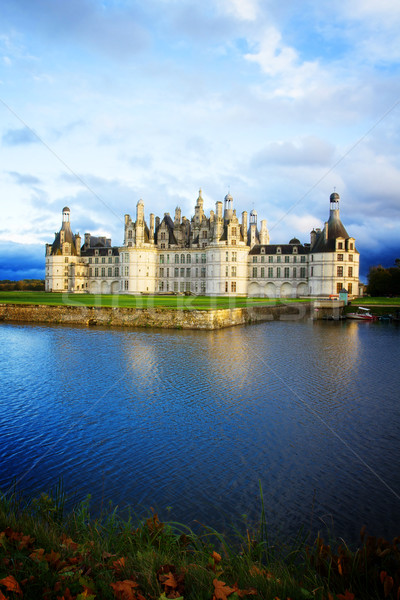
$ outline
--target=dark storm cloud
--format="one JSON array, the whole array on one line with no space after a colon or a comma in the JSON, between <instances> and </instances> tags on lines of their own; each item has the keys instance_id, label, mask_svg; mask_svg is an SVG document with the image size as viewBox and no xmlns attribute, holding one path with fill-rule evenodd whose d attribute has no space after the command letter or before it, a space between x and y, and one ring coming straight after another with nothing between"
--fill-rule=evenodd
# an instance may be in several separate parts
<instances>
[{"instance_id":1,"label":"dark storm cloud","mask_svg":"<svg viewBox=\"0 0 400 600\"><path fill-rule=\"evenodd\" d=\"M34 143L38 143L40 141L35 134L29 129L24 127L19 129L11 129L5 132L2 137L2 141L3 145L8 146L22 145Z\"/></svg>"},{"instance_id":2,"label":"dark storm cloud","mask_svg":"<svg viewBox=\"0 0 400 600\"><path fill-rule=\"evenodd\" d=\"M36 177L32 175L19 173L14 171L9 171L8 174L13 178L14 182L20 185L37 185L41 183L41 181Z\"/></svg>"},{"instance_id":3,"label":"dark storm cloud","mask_svg":"<svg viewBox=\"0 0 400 600\"><path fill-rule=\"evenodd\" d=\"M0 242L0 279L20 280L26 278L35 278L44 279L45 271L44 246L40 244L30 245L19 244L8 242Z\"/></svg>"},{"instance_id":4,"label":"dark storm cloud","mask_svg":"<svg viewBox=\"0 0 400 600\"><path fill-rule=\"evenodd\" d=\"M100 2L96 0L37 0L16 0L7 0L3 3L2 10L5 20L17 28L19 24L29 25L33 31L43 34L49 39L57 40L64 38L73 44L78 41L82 45L94 47L114 57L122 58L136 53L147 45L147 35L144 29L139 23L143 18L139 3L131 3L122 9L110 3Z\"/></svg>"}]
</instances>

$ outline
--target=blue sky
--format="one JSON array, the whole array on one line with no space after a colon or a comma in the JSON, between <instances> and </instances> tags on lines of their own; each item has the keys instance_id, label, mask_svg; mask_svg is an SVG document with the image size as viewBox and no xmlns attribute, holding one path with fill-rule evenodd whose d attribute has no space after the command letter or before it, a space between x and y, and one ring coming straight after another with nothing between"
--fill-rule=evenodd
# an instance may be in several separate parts
<instances>
[{"instance_id":1,"label":"blue sky","mask_svg":"<svg viewBox=\"0 0 400 600\"><path fill-rule=\"evenodd\" d=\"M255 208L270 230L271 243L284 243L294 236L307 243L312 227L321 227L329 215L329 195L335 187L341 198L341 217L350 235L354 236L361 255L361 270L365 277L369 264L391 264L400 254L399 224L400 162L400 3L394 0L311 1L241 0L148 0L144 3L126 0L3 0L0 9L0 134L1 168L0 278L44 277L44 243L51 242L60 226L62 207L70 206L73 231L111 235L114 245L122 242L124 213L134 214L137 201L143 198L147 219L150 211L160 216L180 205L183 215L190 217L201 186L207 212L230 190L238 213Z\"/></svg>"}]
</instances>

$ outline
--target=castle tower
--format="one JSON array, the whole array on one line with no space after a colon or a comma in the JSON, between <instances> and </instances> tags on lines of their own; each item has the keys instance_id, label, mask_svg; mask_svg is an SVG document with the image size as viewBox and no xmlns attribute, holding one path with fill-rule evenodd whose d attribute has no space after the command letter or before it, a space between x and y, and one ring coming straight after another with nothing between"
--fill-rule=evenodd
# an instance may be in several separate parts
<instances>
[{"instance_id":1,"label":"castle tower","mask_svg":"<svg viewBox=\"0 0 400 600\"><path fill-rule=\"evenodd\" d=\"M224 220L227 221L231 219L232 219L233 213L233 198L229 193L225 196L224 201Z\"/></svg>"}]
</instances>

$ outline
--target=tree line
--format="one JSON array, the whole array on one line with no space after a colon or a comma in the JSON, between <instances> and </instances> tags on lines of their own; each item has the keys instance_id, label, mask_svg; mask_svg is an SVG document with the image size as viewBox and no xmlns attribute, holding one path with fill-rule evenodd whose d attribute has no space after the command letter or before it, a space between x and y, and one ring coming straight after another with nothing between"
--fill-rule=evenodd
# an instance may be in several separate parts
<instances>
[{"instance_id":1,"label":"tree line","mask_svg":"<svg viewBox=\"0 0 400 600\"><path fill-rule=\"evenodd\" d=\"M372 296L400 296L400 258L396 258L394 267L385 268L380 265L369 268L368 280L367 293Z\"/></svg>"},{"instance_id":2,"label":"tree line","mask_svg":"<svg viewBox=\"0 0 400 600\"><path fill-rule=\"evenodd\" d=\"M7 280L0 280L0 291L45 291L45 281L40 279L24 279L19 281Z\"/></svg>"}]
</instances>

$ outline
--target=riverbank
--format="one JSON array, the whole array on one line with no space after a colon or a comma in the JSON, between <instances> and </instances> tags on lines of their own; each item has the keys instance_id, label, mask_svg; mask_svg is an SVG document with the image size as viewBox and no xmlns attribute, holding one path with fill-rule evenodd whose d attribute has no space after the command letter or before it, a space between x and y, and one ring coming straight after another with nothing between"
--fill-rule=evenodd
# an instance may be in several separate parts
<instances>
[{"instance_id":1,"label":"riverbank","mask_svg":"<svg viewBox=\"0 0 400 600\"><path fill-rule=\"evenodd\" d=\"M110 507L97 519L91 519L88 499L66 514L64 510L65 496L58 491L25 501L16 493L0 497L0 598L87 600L113 599L132 600L165 600L169 598L184 600L237 600L241 598L293 600L362 600L398 597L400 565L396 539L393 544L373 538L363 538L358 551L352 551L342 543L334 550L319 538L309 544L301 536L284 544L272 547L269 543L263 509L259 525L253 529L232 532L231 540L204 526L199 534L182 525L162 523L154 513L140 520L120 518L117 508Z\"/></svg>"},{"instance_id":2,"label":"riverbank","mask_svg":"<svg viewBox=\"0 0 400 600\"><path fill-rule=\"evenodd\" d=\"M267 306L253 306L240 308L205 310L192 309L172 310L157 308L99 307L4 304L0 304L0 321L5 321L97 326L138 327L148 327L174 329L198 329L211 330L257 322L277 320L300 319L309 316L312 304L283 304Z\"/></svg>"},{"instance_id":3,"label":"riverbank","mask_svg":"<svg viewBox=\"0 0 400 600\"><path fill-rule=\"evenodd\" d=\"M14 293L0 293L0 321L16 321L36 323L49 323L93 326L146 327L175 329L199 329L210 330L265 321L332 318L339 319L345 304L341 301L303 298L299 299L286 298L278 299L259 298L180 296L110 296L54 294L23 292Z\"/></svg>"}]
</instances>

